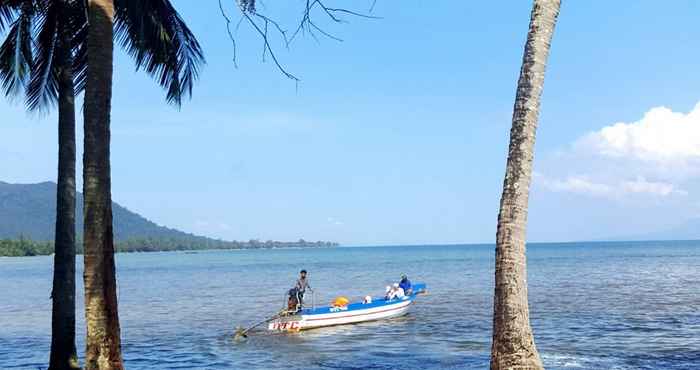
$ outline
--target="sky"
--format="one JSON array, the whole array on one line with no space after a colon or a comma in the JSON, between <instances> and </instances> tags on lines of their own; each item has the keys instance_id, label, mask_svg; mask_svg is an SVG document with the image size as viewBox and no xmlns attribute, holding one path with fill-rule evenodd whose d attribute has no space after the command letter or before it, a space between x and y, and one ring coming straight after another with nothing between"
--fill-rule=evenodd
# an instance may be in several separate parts
<instances>
[{"instance_id":1,"label":"sky","mask_svg":"<svg viewBox=\"0 0 700 370\"><path fill-rule=\"evenodd\" d=\"M112 108L112 193L115 201L162 225L222 239L329 240L355 245L494 242L516 84L530 15L530 2L400 1L378 0L372 12L379 20L342 15L347 22L336 24L314 12L318 25L344 41L302 35L287 49L278 37L271 42L282 65L302 80L297 84L283 76L268 57L262 60L262 42L249 25L242 24L236 33L237 67L233 64L233 48L216 1L172 1L200 41L207 60L192 97L179 109L165 103L164 92L121 51L116 51ZM700 216L700 24L700 2L675 0L660 6L654 1L618 2L596 1L564 1L552 44L540 114L529 215L528 239L532 241L565 241L602 239L668 229ZM55 112L27 114L21 100L0 100L0 182L29 183L56 179L57 130ZM279 21L285 29L293 30L301 17L302 1L266 1L259 11ZM368 12L372 0L327 0L328 5ZM238 22L232 0L222 0L228 13Z\"/></svg>"}]
</instances>

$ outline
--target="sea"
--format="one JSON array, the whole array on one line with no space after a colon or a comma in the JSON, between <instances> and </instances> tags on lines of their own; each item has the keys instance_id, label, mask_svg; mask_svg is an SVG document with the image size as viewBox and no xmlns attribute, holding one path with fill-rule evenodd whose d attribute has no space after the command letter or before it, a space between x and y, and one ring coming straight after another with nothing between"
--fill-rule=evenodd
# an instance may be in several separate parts
<instances>
[{"instance_id":1,"label":"sea","mask_svg":"<svg viewBox=\"0 0 700 370\"><path fill-rule=\"evenodd\" d=\"M494 245L432 245L428 246L342 247L319 249L280 249L117 254L116 258L123 358L127 369L481 369L488 368L491 338L494 267ZM700 242L673 242L616 242L533 244L527 246L530 316L536 343L546 369L700 369ZM14 258L0 258L0 369L47 369L50 343L52 256ZM405 274L413 281L427 283L428 294L419 297L407 316L388 320L284 334L253 330L245 341L233 338L235 327L246 327L278 311L285 303L285 295L302 268L308 270L315 304L326 304L339 294L356 300L367 295L382 295L385 286ZM79 255L78 278L77 341L79 356L83 356L85 328L83 312L82 259Z\"/></svg>"}]
</instances>

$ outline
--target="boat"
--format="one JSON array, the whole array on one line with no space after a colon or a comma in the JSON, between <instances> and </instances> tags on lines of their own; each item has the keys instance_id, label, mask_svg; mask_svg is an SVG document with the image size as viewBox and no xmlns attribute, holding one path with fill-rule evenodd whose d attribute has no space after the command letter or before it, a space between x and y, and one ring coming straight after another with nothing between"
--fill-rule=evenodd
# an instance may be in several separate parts
<instances>
[{"instance_id":1,"label":"boat","mask_svg":"<svg viewBox=\"0 0 700 370\"><path fill-rule=\"evenodd\" d=\"M268 322L268 330L272 331L291 332L331 326L351 324L384 319L401 316L407 313L411 305L420 294L426 293L426 285L422 283L413 284L411 293L402 298L388 300L383 297L372 298L370 303L360 302L349 303L345 305L333 305L318 307L307 307L294 312L287 311Z\"/></svg>"}]
</instances>

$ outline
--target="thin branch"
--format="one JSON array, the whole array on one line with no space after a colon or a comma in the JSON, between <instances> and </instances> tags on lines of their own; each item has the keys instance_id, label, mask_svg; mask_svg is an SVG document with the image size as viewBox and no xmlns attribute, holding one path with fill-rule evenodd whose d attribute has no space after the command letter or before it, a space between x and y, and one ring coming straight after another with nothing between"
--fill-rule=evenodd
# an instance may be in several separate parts
<instances>
[{"instance_id":1,"label":"thin branch","mask_svg":"<svg viewBox=\"0 0 700 370\"><path fill-rule=\"evenodd\" d=\"M299 32L304 30L306 23L309 18L311 11L311 6L309 0L306 0L306 4L302 19L299 23L298 27L297 28L290 39L290 42L294 40Z\"/></svg>"},{"instance_id":2,"label":"thin branch","mask_svg":"<svg viewBox=\"0 0 700 370\"><path fill-rule=\"evenodd\" d=\"M339 23L346 23L343 19L339 18L336 13L348 14L359 17L371 19L382 19L379 17L360 13L342 8L330 8L325 5L322 0L306 0L304 12L297 28L290 39L290 42L295 39L300 32L307 31L313 35L313 28L325 36L340 42L343 40L329 33L317 26L311 17L314 7L318 7L322 9L325 14L334 22ZM374 8L374 2L371 7Z\"/></svg>"},{"instance_id":3,"label":"thin branch","mask_svg":"<svg viewBox=\"0 0 700 370\"><path fill-rule=\"evenodd\" d=\"M237 36L240 26L245 18L244 16L241 16L238 22L237 23L235 30L235 33Z\"/></svg>"},{"instance_id":4,"label":"thin branch","mask_svg":"<svg viewBox=\"0 0 700 370\"><path fill-rule=\"evenodd\" d=\"M233 57L234 64L237 68L237 45L235 39L239 28L244 19L248 22L262 39L263 43L262 61L265 62L268 55L273 61L280 72L286 77L295 81L298 87L299 78L286 70L279 61L270 43L270 30L276 31L282 38L287 49L299 33L307 33L319 44L316 32L335 41L343 42L343 40L318 26L312 17L314 9L318 8L332 21L336 23L347 23L339 15L343 14L371 19L381 19L381 17L365 14L342 8L333 8L326 6L322 0L306 0L301 19L293 33L289 37L286 30L276 21L258 12L256 8L258 4L265 8L261 0L233 0L237 5L242 15L235 27L235 33L231 29L231 20L225 11L221 0L219 0L219 7L222 15L226 22L227 32L234 48ZM369 12L373 11L377 0L373 0Z\"/></svg>"},{"instance_id":5,"label":"thin branch","mask_svg":"<svg viewBox=\"0 0 700 370\"><path fill-rule=\"evenodd\" d=\"M354 16L372 19L383 19L383 17L374 16L360 13L345 9L339 8L325 8L324 6L324 9L330 12L336 12L349 14Z\"/></svg>"},{"instance_id":6,"label":"thin branch","mask_svg":"<svg viewBox=\"0 0 700 370\"><path fill-rule=\"evenodd\" d=\"M299 82L299 78L298 78L286 70L279 62L269 42L267 32L262 30L256 22L245 12L242 13L245 17L263 39L264 46L269 53L272 59L279 70L288 78ZM267 21L265 24L267 25Z\"/></svg>"},{"instance_id":7,"label":"thin branch","mask_svg":"<svg viewBox=\"0 0 700 370\"><path fill-rule=\"evenodd\" d=\"M368 12L371 13L372 13L373 9L374 9L377 2L377 0L373 0L373 1L370 7Z\"/></svg>"},{"instance_id":8,"label":"thin branch","mask_svg":"<svg viewBox=\"0 0 700 370\"><path fill-rule=\"evenodd\" d=\"M227 15L223 7L222 0L219 0L218 2L221 14L226 21L226 25L228 36L232 43L233 49L233 59L234 67L238 69L237 60L237 51L235 38L230 28L231 24L231 20ZM239 21L238 24L239 26L241 21Z\"/></svg>"},{"instance_id":9,"label":"thin branch","mask_svg":"<svg viewBox=\"0 0 700 370\"><path fill-rule=\"evenodd\" d=\"M333 14L334 11L325 6L321 1L322 0L314 0L314 2L310 5L312 9L315 4L319 4L319 5L330 18L334 21L338 23L342 23L342 21Z\"/></svg>"},{"instance_id":10,"label":"thin branch","mask_svg":"<svg viewBox=\"0 0 700 370\"><path fill-rule=\"evenodd\" d=\"M264 28L265 38L267 38L268 32L268 22L265 22ZM262 58L263 63L265 62L265 58L267 49L266 47L263 47L263 51Z\"/></svg>"},{"instance_id":11,"label":"thin branch","mask_svg":"<svg viewBox=\"0 0 700 370\"><path fill-rule=\"evenodd\" d=\"M264 20L265 22L265 27L267 30L268 23L272 24L278 31L282 36L285 42L285 45L288 49L289 43L289 41L287 37L287 33L285 29L284 31L281 26L275 21L261 14L255 12L255 16Z\"/></svg>"},{"instance_id":12,"label":"thin branch","mask_svg":"<svg viewBox=\"0 0 700 370\"><path fill-rule=\"evenodd\" d=\"M322 29L320 28L314 23L310 21L309 20L309 25L310 25L322 34L327 37L340 42L344 42L343 41L342 39L330 34L326 32Z\"/></svg>"}]
</instances>

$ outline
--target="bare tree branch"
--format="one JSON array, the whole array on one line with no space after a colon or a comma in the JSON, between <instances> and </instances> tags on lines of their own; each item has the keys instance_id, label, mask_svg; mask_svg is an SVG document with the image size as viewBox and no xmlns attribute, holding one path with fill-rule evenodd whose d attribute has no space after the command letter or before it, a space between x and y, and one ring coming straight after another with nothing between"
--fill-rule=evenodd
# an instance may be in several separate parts
<instances>
[{"instance_id":1,"label":"bare tree branch","mask_svg":"<svg viewBox=\"0 0 700 370\"><path fill-rule=\"evenodd\" d=\"M284 30L282 28L277 22L261 14L257 13L254 15L259 18L263 19L266 24L265 27L267 27L267 23L269 23L273 25L278 31L282 36L285 42L285 45L288 49L289 43L289 41L287 37L287 32Z\"/></svg>"},{"instance_id":2,"label":"bare tree branch","mask_svg":"<svg viewBox=\"0 0 700 370\"><path fill-rule=\"evenodd\" d=\"M236 43L235 38L230 28L231 22L230 18L227 15L223 7L222 1L220 0L218 1L221 14L225 20L226 22L226 26L228 35L230 40L231 40L233 48L233 56L232 61L233 59L234 66L235 68L239 67L237 66ZM239 20L238 24L239 26L241 22Z\"/></svg>"},{"instance_id":3,"label":"bare tree branch","mask_svg":"<svg viewBox=\"0 0 700 370\"><path fill-rule=\"evenodd\" d=\"M323 6L325 10L332 13L333 12L344 13L359 17L367 18L372 19L382 19L382 17L373 16L356 12L350 10L339 8L328 8L324 6Z\"/></svg>"},{"instance_id":4,"label":"bare tree branch","mask_svg":"<svg viewBox=\"0 0 700 370\"><path fill-rule=\"evenodd\" d=\"M226 23L227 32L233 46L233 55L234 66L237 66L237 44L235 38L241 23L245 20L253 28L263 41L262 61L265 62L267 55L271 58L277 68L284 76L298 82L299 78L285 69L279 61L271 44L270 37L270 29L282 37L285 48L289 49L290 45L300 33L307 33L318 43L317 31L321 35L336 41L342 42L343 40L318 26L312 17L314 9L318 9L330 20L335 23L346 23L339 15L348 15L372 19L382 19L378 17L342 8L333 8L326 6L322 0L306 0L301 18L295 30L289 38L285 29L276 21L258 12L257 4L265 7L261 0L233 0L236 4L242 15L235 28L235 34L231 29L231 20L225 11L221 0L219 0L220 11ZM373 0L369 11L373 11L377 0Z\"/></svg>"},{"instance_id":5,"label":"bare tree branch","mask_svg":"<svg viewBox=\"0 0 700 370\"><path fill-rule=\"evenodd\" d=\"M264 45L264 50L267 50L278 69L282 73L288 78L298 82L299 78L288 72L279 62L269 42L267 27L268 23L267 18L263 18L265 21L265 30L263 31L260 27L250 16L247 12L243 12L244 16L258 33L262 37Z\"/></svg>"},{"instance_id":6,"label":"bare tree branch","mask_svg":"<svg viewBox=\"0 0 700 370\"><path fill-rule=\"evenodd\" d=\"M300 32L309 32L312 36L314 33L314 29L325 36L340 42L343 40L329 33L317 26L317 25L312 19L313 9L316 7L320 8L327 16L331 20L336 23L347 23L339 17L337 13L345 14L372 19L382 19L378 17L360 13L350 10L342 8L330 8L325 5L322 0L306 0L306 3L302 18L296 30L290 39L290 43ZM372 8L375 6L372 3Z\"/></svg>"}]
</instances>

